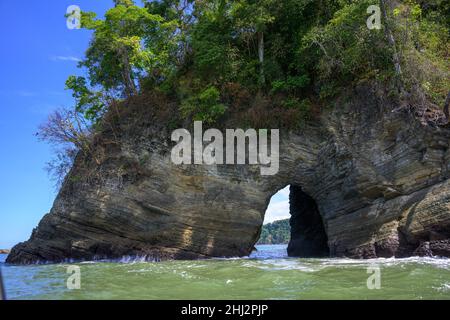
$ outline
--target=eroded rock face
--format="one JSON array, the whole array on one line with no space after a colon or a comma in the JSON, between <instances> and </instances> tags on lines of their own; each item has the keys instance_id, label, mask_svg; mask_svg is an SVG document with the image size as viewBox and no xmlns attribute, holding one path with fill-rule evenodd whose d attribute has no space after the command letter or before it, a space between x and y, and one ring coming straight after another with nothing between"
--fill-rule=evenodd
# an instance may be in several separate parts
<instances>
[{"instance_id":1,"label":"eroded rock face","mask_svg":"<svg viewBox=\"0 0 450 320\"><path fill-rule=\"evenodd\" d=\"M449 146L450 130L442 127L423 126L408 113L390 112L397 106L384 98L388 95L365 86L348 94L351 98L338 101L332 111L324 112L321 122L297 132L280 132L280 172L274 176L260 176L259 167L246 165L234 166L175 166L170 159L170 132L150 116L146 117L130 114L116 132L105 132L95 143L97 160L78 157L51 210L42 220L28 241L17 245L8 257L8 263L57 262L72 259L78 260L121 257L127 255L145 256L149 259L190 259L223 256L243 256L249 254L258 239L267 206L272 195L288 184L297 186L316 203L323 223L330 255L362 258L419 255L435 255L450 256L450 213ZM290 253L306 252L300 240L297 249L294 238L290 246Z\"/></svg>"}]
</instances>

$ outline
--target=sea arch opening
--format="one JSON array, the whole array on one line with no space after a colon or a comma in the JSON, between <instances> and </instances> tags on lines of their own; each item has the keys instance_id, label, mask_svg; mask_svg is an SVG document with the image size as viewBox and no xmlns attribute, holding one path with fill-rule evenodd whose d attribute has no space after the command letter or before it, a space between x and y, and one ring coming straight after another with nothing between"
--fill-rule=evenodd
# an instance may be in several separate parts
<instances>
[{"instance_id":1,"label":"sea arch opening","mask_svg":"<svg viewBox=\"0 0 450 320\"><path fill-rule=\"evenodd\" d=\"M271 240L268 242L277 243L286 238L286 230L287 218L289 228L288 237L287 254L292 257L328 257L330 253L328 245L328 239L323 220L316 202L312 197L303 190L301 186L291 184L280 190L273 195L266 210L263 225L261 230L260 239Z\"/></svg>"}]
</instances>

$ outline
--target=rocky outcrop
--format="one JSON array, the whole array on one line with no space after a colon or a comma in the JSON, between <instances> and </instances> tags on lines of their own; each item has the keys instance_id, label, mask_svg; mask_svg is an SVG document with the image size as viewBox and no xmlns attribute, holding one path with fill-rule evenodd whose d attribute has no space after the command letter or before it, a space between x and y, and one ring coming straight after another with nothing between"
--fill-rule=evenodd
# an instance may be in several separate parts
<instances>
[{"instance_id":1,"label":"rocky outcrop","mask_svg":"<svg viewBox=\"0 0 450 320\"><path fill-rule=\"evenodd\" d=\"M10 250L6 249L0 249L0 254L9 254L10 252Z\"/></svg>"},{"instance_id":2,"label":"rocky outcrop","mask_svg":"<svg viewBox=\"0 0 450 320\"><path fill-rule=\"evenodd\" d=\"M301 130L287 132L282 130L280 141L280 170L276 176L261 176L258 167L248 165L228 166L177 166L170 161L170 131L150 110L171 109L167 106L149 105L129 109L128 114L120 117L117 129L103 132L94 142L95 156L88 158L79 156L54 203L51 212L44 217L27 242L16 245L7 259L11 263L29 263L75 259L117 258L126 255L146 256L149 260L199 258L248 255L258 239L267 206L272 195L289 184L298 191L292 208L290 253L294 255L324 255L364 258L419 255L435 255L450 256L450 212L449 147L450 129L422 124L407 112L391 112L397 108L396 101L390 101L386 92L370 86L356 88L344 98L338 100L333 108L324 112L320 121ZM302 199L307 201L308 211L301 204Z\"/></svg>"}]
</instances>

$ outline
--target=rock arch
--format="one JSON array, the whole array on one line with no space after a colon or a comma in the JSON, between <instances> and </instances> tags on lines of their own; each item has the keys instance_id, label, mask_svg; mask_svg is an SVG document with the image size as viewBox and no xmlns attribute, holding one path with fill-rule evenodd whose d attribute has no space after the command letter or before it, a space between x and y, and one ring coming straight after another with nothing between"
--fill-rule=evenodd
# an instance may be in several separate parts
<instances>
[{"instance_id":1,"label":"rock arch","mask_svg":"<svg viewBox=\"0 0 450 320\"><path fill-rule=\"evenodd\" d=\"M107 130L95 142L94 148L103 162L99 165L92 160L79 157L59 193L49 214L44 217L28 241L17 245L8 257L10 263L56 262L71 259L117 258L126 255L145 256L149 259L187 259L226 256L243 256L249 254L258 238L265 211L272 195L287 184L301 186L301 190L315 201L323 221L330 256L365 258L422 254L436 254L450 256L450 144L450 130L439 127L424 126L407 113L392 113L397 103L386 99L387 93L371 87L358 87L338 102L332 111L325 111L320 121L301 130L281 132L280 149L280 170L276 176L262 177L257 166L176 166L171 163L167 127L159 125L152 117L132 113L120 125L120 131L113 133L120 139L114 148L109 143Z\"/></svg>"}]
</instances>

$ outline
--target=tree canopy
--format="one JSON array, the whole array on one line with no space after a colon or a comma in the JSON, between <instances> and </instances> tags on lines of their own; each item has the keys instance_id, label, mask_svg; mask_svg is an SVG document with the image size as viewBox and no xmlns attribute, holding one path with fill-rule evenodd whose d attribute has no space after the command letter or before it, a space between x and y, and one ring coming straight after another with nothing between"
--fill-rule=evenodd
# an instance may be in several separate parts
<instances>
[{"instance_id":1,"label":"tree canopy","mask_svg":"<svg viewBox=\"0 0 450 320\"><path fill-rule=\"evenodd\" d=\"M332 98L358 82L370 80L385 83L395 83L397 94L420 97L419 105L430 103L437 106L444 106L450 86L449 39L449 1L436 0L255 0L145 0L138 4L131 0L117 0L101 19L91 12L82 12L81 27L94 32L84 58L78 65L86 75L69 77L65 86L72 91L75 102L73 110L68 113L83 118L95 128L111 105L143 93L157 91L178 100L179 112L173 116L213 123L236 110L255 110L252 118L259 118L261 113L256 104L262 102L276 110L274 118L284 114L290 126L300 126L311 119L312 110L326 106ZM380 28L367 28L368 8L377 4L382 12Z\"/></svg>"},{"instance_id":2,"label":"tree canopy","mask_svg":"<svg viewBox=\"0 0 450 320\"><path fill-rule=\"evenodd\" d=\"M212 103L209 116L203 107L187 107L209 93L219 91L219 99L225 87L231 83L250 91L270 95L283 95L286 108L303 108L310 97L325 98L337 94L340 89L362 79L384 80L394 76L402 63L409 79L402 79L410 88L420 86L437 105L444 101L448 87L448 33L449 5L441 0L426 1L407 0L395 2L389 1L375 1L385 13L381 29L371 30L365 25L369 15L366 9L375 3L371 0L204 0L200 1L178 0L143 1L143 7L130 0L115 1L115 7L107 11L104 19L97 19L94 13L82 12L82 27L95 31L85 56L79 66L87 70L87 79L73 78L68 79L68 88L74 90L78 108L94 119L107 106L98 102L99 92L110 99L128 98L144 90L161 90L180 99L181 113L214 121L228 110L216 101ZM408 64L416 66L418 60L431 62L438 72L418 79L413 70L408 70Z\"/></svg>"}]
</instances>

